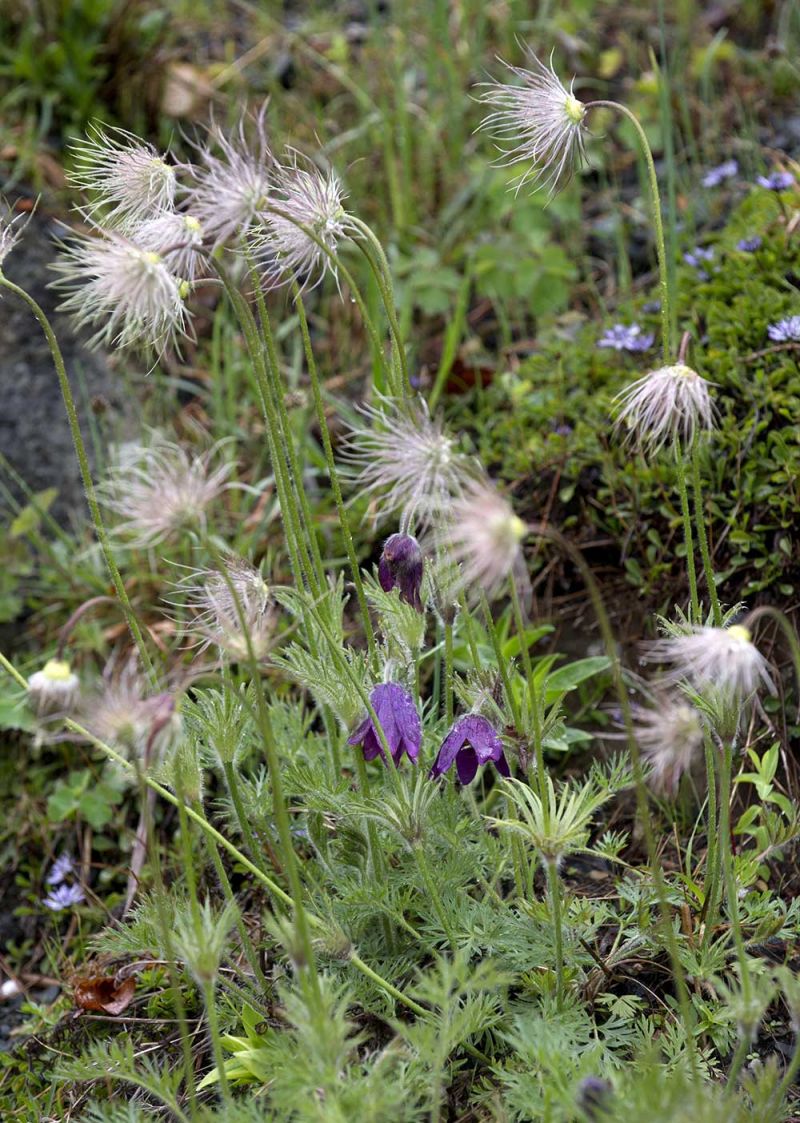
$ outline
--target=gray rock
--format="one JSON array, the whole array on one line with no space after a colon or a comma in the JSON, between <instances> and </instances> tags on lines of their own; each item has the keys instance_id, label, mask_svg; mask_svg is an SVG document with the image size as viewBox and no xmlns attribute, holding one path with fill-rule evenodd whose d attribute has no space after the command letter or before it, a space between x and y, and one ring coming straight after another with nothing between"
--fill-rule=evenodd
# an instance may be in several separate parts
<instances>
[{"instance_id":1,"label":"gray rock","mask_svg":"<svg viewBox=\"0 0 800 1123\"><path fill-rule=\"evenodd\" d=\"M58 380L48 344L35 316L18 296L0 288L0 451L33 491L56 487L59 493L50 511L62 524L82 521L88 513ZM91 455L90 411L103 414L102 427L114 426L125 415L124 389L105 355L88 350L78 338L68 318L55 311L60 296L47 286L54 276L50 267L59 252L55 237L64 235L65 229L47 218L35 214L4 264L5 276L27 291L40 304L50 320L60 344L81 421L83 435ZM20 495L0 466L0 480Z\"/></svg>"}]
</instances>

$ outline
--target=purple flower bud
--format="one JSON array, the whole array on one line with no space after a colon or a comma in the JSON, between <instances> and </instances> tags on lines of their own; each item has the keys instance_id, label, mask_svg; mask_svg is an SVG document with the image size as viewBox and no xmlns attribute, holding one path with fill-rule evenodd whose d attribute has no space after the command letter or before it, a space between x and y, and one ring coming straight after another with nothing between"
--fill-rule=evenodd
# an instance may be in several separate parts
<instances>
[{"instance_id":1,"label":"purple flower bud","mask_svg":"<svg viewBox=\"0 0 800 1123\"><path fill-rule=\"evenodd\" d=\"M51 911L62 911L85 901L85 895L79 884L69 885L63 884L52 890L42 903Z\"/></svg>"},{"instance_id":2,"label":"purple flower bud","mask_svg":"<svg viewBox=\"0 0 800 1123\"><path fill-rule=\"evenodd\" d=\"M784 171L774 171L767 176L757 175L757 183L763 188L777 192L789 189L795 185L795 178L791 173Z\"/></svg>"},{"instance_id":3,"label":"purple flower bud","mask_svg":"<svg viewBox=\"0 0 800 1123\"><path fill-rule=\"evenodd\" d=\"M421 550L417 539L407 534L395 533L386 540L379 563L378 572L379 581L384 591L388 592L395 587L399 588L401 598L418 611L423 611L420 593L423 571L423 559Z\"/></svg>"},{"instance_id":4,"label":"purple flower bud","mask_svg":"<svg viewBox=\"0 0 800 1123\"><path fill-rule=\"evenodd\" d=\"M484 765L491 761L502 776L509 776L510 772L499 735L487 719L477 714L470 714L458 719L453 725L442 743L430 773L431 778L438 777L448 770L455 761L459 780L463 784L469 784L474 778L480 765Z\"/></svg>"},{"instance_id":5,"label":"purple flower bud","mask_svg":"<svg viewBox=\"0 0 800 1123\"><path fill-rule=\"evenodd\" d=\"M411 761L416 761L419 753L422 733L419 716L412 696L395 682L377 685L370 694L370 702L374 710L395 763L399 764L404 751ZM349 745L361 745L365 761L369 761L384 753L380 737L372 718L368 715L347 740Z\"/></svg>"},{"instance_id":6,"label":"purple flower bud","mask_svg":"<svg viewBox=\"0 0 800 1123\"><path fill-rule=\"evenodd\" d=\"M583 1079L578 1087L577 1104L588 1120L595 1121L601 1118L606 1118L609 1105L609 1099L613 1091L612 1085L607 1080L594 1076L590 1076Z\"/></svg>"}]
</instances>

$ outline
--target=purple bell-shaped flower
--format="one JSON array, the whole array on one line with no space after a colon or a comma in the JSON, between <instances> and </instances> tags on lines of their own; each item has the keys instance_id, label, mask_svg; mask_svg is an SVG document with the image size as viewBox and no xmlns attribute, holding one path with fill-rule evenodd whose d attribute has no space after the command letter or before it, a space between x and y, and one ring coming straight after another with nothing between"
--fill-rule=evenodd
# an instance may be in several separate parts
<instances>
[{"instance_id":1,"label":"purple bell-shaped flower","mask_svg":"<svg viewBox=\"0 0 800 1123\"><path fill-rule=\"evenodd\" d=\"M395 764L399 764L404 752L414 763L419 755L422 733L420 719L412 696L396 682L377 685L370 694L370 701L377 717ZM370 761L379 755L385 756L380 737L372 718L369 714L348 738L348 745L361 745L365 761Z\"/></svg>"},{"instance_id":2,"label":"purple bell-shaped flower","mask_svg":"<svg viewBox=\"0 0 800 1123\"><path fill-rule=\"evenodd\" d=\"M479 766L492 762L500 775L507 777L510 772L499 735L487 719L477 714L469 714L456 720L442 743L430 773L431 778L438 777L448 770L455 761L459 780L463 784L468 784L474 779Z\"/></svg>"}]
</instances>

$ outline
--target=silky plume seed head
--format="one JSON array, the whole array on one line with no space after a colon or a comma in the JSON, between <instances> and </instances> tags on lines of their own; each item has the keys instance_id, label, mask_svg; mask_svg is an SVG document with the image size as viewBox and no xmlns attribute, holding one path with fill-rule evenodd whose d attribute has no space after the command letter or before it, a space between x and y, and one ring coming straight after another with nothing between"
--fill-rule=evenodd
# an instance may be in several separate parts
<instances>
[{"instance_id":1,"label":"silky plume seed head","mask_svg":"<svg viewBox=\"0 0 800 1123\"><path fill-rule=\"evenodd\" d=\"M453 439L446 434L440 422L430 417L423 402L412 406L387 400L378 407L362 406L361 413L369 424L351 427L342 447L343 473L362 497L371 501L374 521L379 522L399 513L401 533L428 530L455 496L461 493L467 480L474 474L466 457L456 450Z\"/></svg>"},{"instance_id":2,"label":"silky plume seed head","mask_svg":"<svg viewBox=\"0 0 800 1123\"><path fill-rule=\"evenodd\" d=\"M732 625L727 627L697 626L684 633L666 636L647 645L645 649L645 661L667 664L672 667L665 677L666 682L675 683L685 681L702 694L704 688L713 688L736 699L745 700L762 687L775 694L775 686L769 664L754 644L749 629L741 625Z\"/></svg>"},{"instance_id":3,"label":"silky plume seed head","mask_svg":"<svg viewBox=\"0 0 800 1123\"><path fill-rule=\"evenodd\" d=\"M176 596L196 614L184 630L201 652L213 645L236 662L246 662L252 656L260 661L268 654L274 635L274 611L269 587L259 570L240 557L225 558L221 570L192 570L175 587ZM179 603L175 598L170 603Z\"/></svg>"},{"instance_id":4,"label":"silky plume seed head","mask_svg":"<svg viewBox=\"0 0 800 1123\"><path fill-rule=\"evenodd\" d=\"M164 211L140 223L132 232L133 239L139 244L147 247L158 255L171 274L182 281L192 282L206 269L206 255L203 249L203 228L199 220L193 215L176 211Z\"/></svg>"},{"instance_id":5,"label":"silky plume seed head","mask_svg":"<svg viewBox=\"0 0 800 1123\"><path fill-rule=\"evenodd\" d=\"M271 151L266 133L265 114L263 108L254 121L255 142L248 142L245 117L241 118L230 137L218 126L213 126L209 134L209 143L201 149L199 166L191 168L194 182L185 192L188 210L200 223L206 236L217 246L240 239L247 233L271 201L273 178L277 165Z\"/></svg>"},{"instance_id":6,"label":"silky plume seed head","mask_svg":"<svg viewBox=\"0 0 800 1123\"><path fill-rule=\"evenodd\" d=\"M212 469L211 465L216 449L194 456L173 442L163 441L146 448L140 447L126 451L112 470L108 478L98 489L99 499L120 519L114 533L128 539L132 547L147 548L159 544L185 528L205 530L208 507L230 486L229 478L234 469L234 463L224 463Z\"/></svg>"},{"instance_id":7,"label":"silky plume seed head","mask_svg":"<svg viewBox=\"0 0 800 1123\"><path fill-rule=\"evenodd\" d=\"M509 579L515 581L518 592L527 595L528 583L522 547L528 528L524 521L517 516L509 503L490 480L486 478L470 481L444 514L445 522L444 529L438 532L438 544L445 554L460 567L459 585L469 596L482 589L489 598L501 592Z\"/></svg>"},{"instance_id":8,"label":"silky plume seed head","mask_svg":"<svg viewBox=\"0 0 800 1123\"><path fill-rule=\"evenodd\" d=\"M117 227L121 231L127 231L142 221L172 206L176 189L176 171L154 147L122 129L90 126L87 137L71 145L75 166L68 178L72 185L90 193L94 197L88 208L88 214L100 213L104 225Z\"/></svg>"},{"instance_id":9,"label":"silky plume seed head","mask_svg":"<svg viewBox=\"0 0 800 1123\"><path fill-rule=\"evenodd\" d=\"M348 233L348 217L343 205L344 193L338 177L331 171L324 173L312 165L300 167L295 156L291 164L276 169L270 204L278 213L264 212L261 226L253 233L252 246L257 261L262 269L266 286L272 288L294 281L301 287L318 285L328 271L336 276L335 266L325 249L300 227L307 227L329 252L335 254L340 242Z\"/></svg>"},{"instance_id":10,"label":"silky plume seed head","mask_svg":"<svg viewBox=\"0 0 800 1123\"><path fill-rule=\"evenodd\" d=\"M586 107L573 93L573 84L568 89L558 77L552 64L545 65L529 48L525 49L532 63L530 70L502 63L519 81L519 85L496 82L485 83L477 100L492 109L479 126L499 142L506 154L497 166L507 166L524 162L532 165L515 181L517 190L530 181L535 187L546 185L553 194L584 161L584 134Z\"/></svg>"},{"instance_id":11,"label":"silky plume seed head","mask_svg":"<svg viewBox=\"0 0 800 1123\"><path fill-rule=\"evenodd\" d=\"M699 431L708 431L714 428L714 407L709 390L710 384L691 368L680 362L651 372L624 389L615 399L617 429L625 431L628 439L652 453L656 452L669 440L679 439L685 447L690 447Z\"/></svg>"},{"instance_id":12,"label":"silky plume seed head","mask_svg":"<svg viewBox=\"0 0 800 1123\"><path fill-rule=\"evenodd\" d=\"M31 216L14 215L11 209L5 201L0 197L0 274L5 261L21 237Z\"/></svg>"},{"instance_id":13,"label":"silky plume seed head","mask_svg":"<svg viewBox=\"0 0 800 1123\"><path fill-rule=\"evenodd\" d=\"M641 749L643 758L650 764L652 785L658 791L671 795L676 793L681 776L691 768L703 743L703 726L700 713L684 699L677 697L658 697L651 706L639 708L634 715L634 735Z\"/></svg>"},{"instance_id":14,"label":"silky plume seed head","mask_svg":"<svg viewBox=\"0 0 800 1123\"><path fill-rule=\"evenodd\" d=\"M88 345L95 347L118 347L163 352L167 347L176 346L188 331L187 314L180 279L172 273L159 253L145 245L117 233L96 228L96 234L76 234L62 246L62 256L52 267L60 275L52 286L67 294L58 309L71 315L77 327L94 329Z\"/></svg>"}]
</instances>

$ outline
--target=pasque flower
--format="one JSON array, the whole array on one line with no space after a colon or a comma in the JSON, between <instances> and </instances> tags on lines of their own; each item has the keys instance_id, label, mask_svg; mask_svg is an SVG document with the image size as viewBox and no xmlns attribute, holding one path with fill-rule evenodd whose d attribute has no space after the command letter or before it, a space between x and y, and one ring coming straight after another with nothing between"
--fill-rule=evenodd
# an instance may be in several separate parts
<instances>
[{"instance_id":1,"label":"pasque flower","mask_svg":"<svg viewBox=\"0 0 800 1123\"><path fill-rule=\"evenodd\" d=\"M132 236L137 243L158 254L172 274L183 281L193 281L205 268L206 256L203 250L203 231L200 221L191 214L166 210L144 221L134 229Z\"/></svg>"},{"instance_id":2,"label":"pasque flower","mask_svg":"<svg viewBox=\"0 0 800 1123\"><path fill-rule=\"evenodd\" d=\"M409 692L396 683L386 683L375 686L370 695L370 701L394 761L398 765L404 753L414 762L418 759L422 735L420 719L413 699ZM380 755L385 756L380 736L371 715L367 715L348 739L348 744L361 746L365 761L369 761Z\"/></svg>"},{"instance_id":3,"label":"pasque flower","mask_svg":"<svg viewBox=\"0 0 800 1123\"><path fill-rule=\"evenodd\" d=\"M699 712L679 695L675 697L666 696L656 699L652 706L639 708L634 715L634 733L644 758L650 763L652 784L658 790L673 794L677 789L680 778L691 766L703 741L703 728Z\"/></svg>"},{"instance_id":4,"label":"pasque flower","mask_svg":"<svg viewBox=\"0 0 800 1123\"><path fill-rule=\"evenodd\" d=\"M526 49L531 62L531 70L504 64L521 83L514 85L497 82L487 83L477 99L492 109L480 125L505 147L505 159L500 162L501 166L529 162L533 165L518 178L517 190L531 179L535 186L545 182L553 192L582 162L584 151L583 131L586 106L574 96L571 84L568 90L557 76L552 64L546 65L530 50Z\"/></svg>"},{"instance_id":5,"label":"pasque flower","mask_svg":"<svg viewBox=\"0 0 800 1123\"><path fill-rule=\"evenodd\" d=\"M510 773L500 737L489 721L479 714L469 714L458 719L451 728L442 743L430 773L431 779L440 776L455 763L459 780L463 785L473 781L479 767L491 762L502 776L508 777Z\"/></svg>"},{"instance_id":6,"label":"pasque flower","mask_svg":"<svg viewBox=\"0 0 800 1123\"><path fill-rule=\"evenodd\" d=\"M175 587L175 591L196 614L185 630L199 645L200 652L214 645L235 660L246 661L252 653L256 660L262 659L270 648L274 631L274 621L269 588L260 571L242 558L232 556L224 559L220 570L191 570Z\"/></svg>"},{"instance_id":7,"label":"pasque flower","mask_svg":"<svg viewBox=\"0 0 800 1123\"><path fill-rule=\"evenodd\" d=\"M5 260L12 250L21 236L28 221L22 221L23 215L14 216L5 201L0 199L0 236L0 271Z\"/></svg>"},{"instance_id":8,"label":"pasque flower","mask_svg":"<svg viewBox=\"0 0 800 1123\"><path fill-rule=\"evenodd\" d=\"M668 439L679 438L687 445L691 445L697 431L713 429L714 409L709 392L709 383L683 362L653 371L626 388L614 399L617 406L617 427L627 429L627 435L637 443L655 453Z\"/></svg>"},{"instance_id":9,"label":"pasque flower","mask_svg":"<svg viewBox=\"0 0 800 1123\"><path fill-rule=\"evenodd\" d=\"M397 533L390 536L385 542L378 568L378 576L382 589L387 592L396 587L400 590L400 597L419 612L423 611L420 593L424 567L422 551L416 538L408 534Z\"/></svg>"},{"instance_id":10,"label":"pasque flower","mask_svg":"<svg viewBox=\"0 0 800 1123\"><path fill-rule=\"evenodd\" d=\"M523 589L528 588L522 546L528 527L517 515L509 503L488 478L479 478L469 482L459 497L451 503L445 515L444 526L438 533L439 545L448 558L461 567L459 582L461 588L470 591L480 588L490 597L498 593L510 577Z\"/></svg>"}]
</instances>

